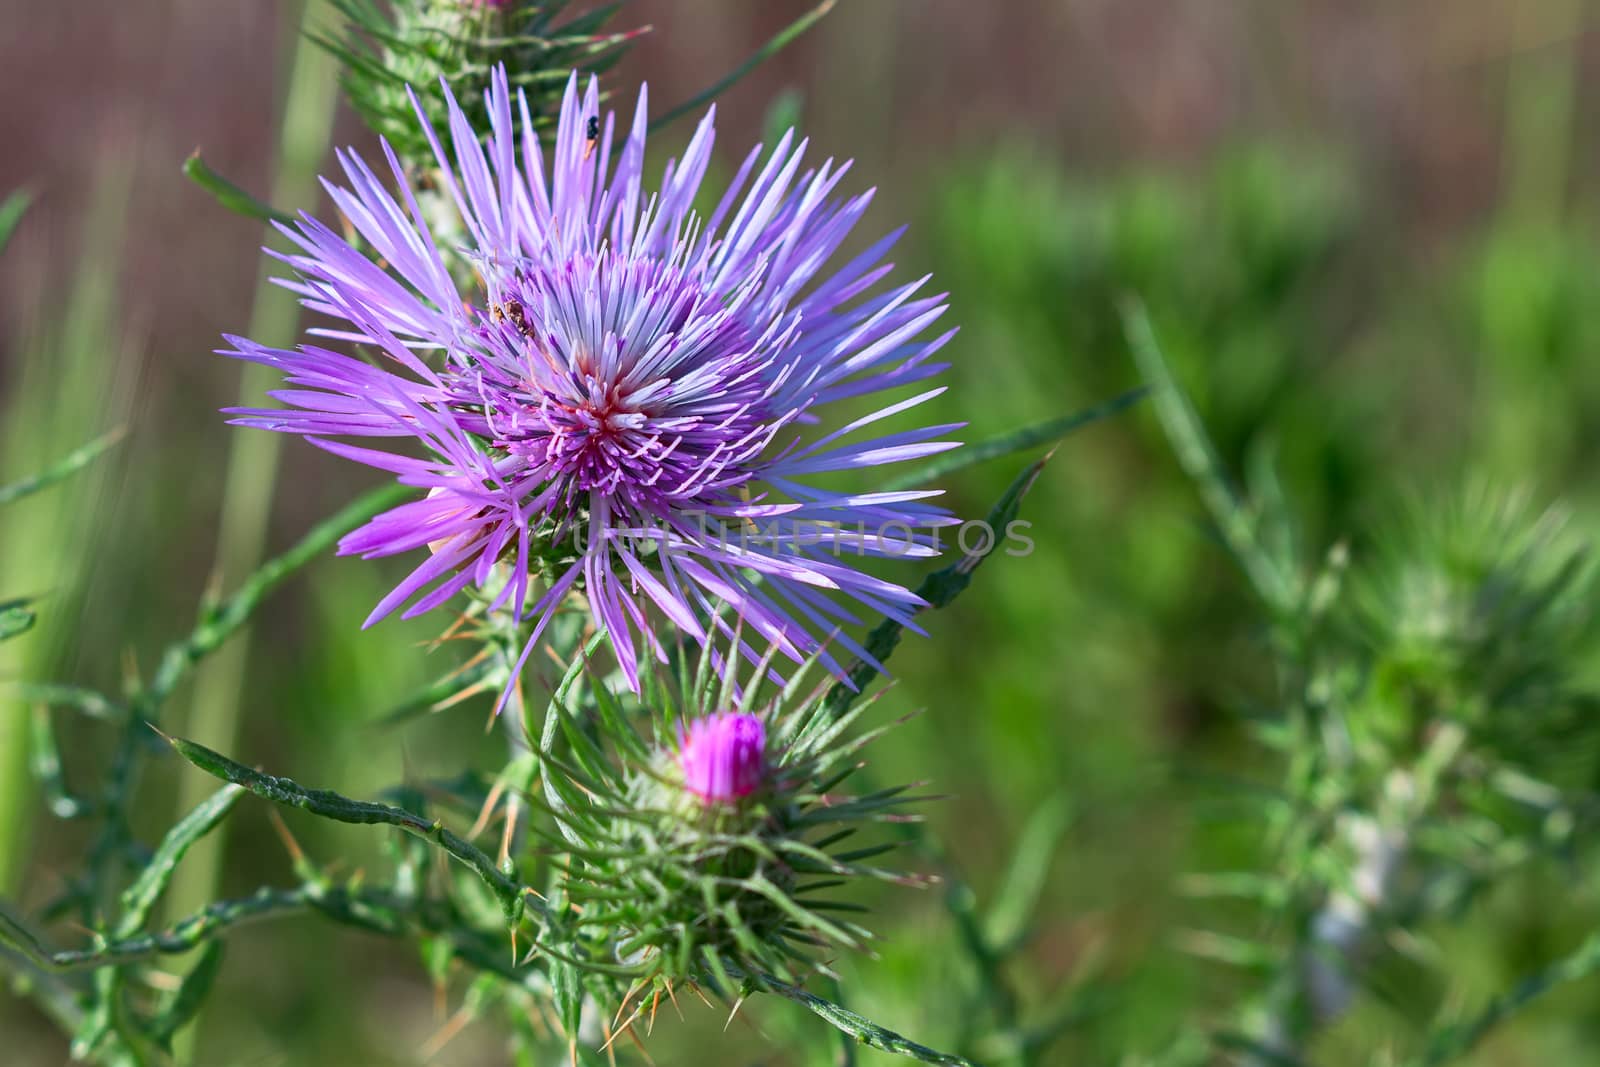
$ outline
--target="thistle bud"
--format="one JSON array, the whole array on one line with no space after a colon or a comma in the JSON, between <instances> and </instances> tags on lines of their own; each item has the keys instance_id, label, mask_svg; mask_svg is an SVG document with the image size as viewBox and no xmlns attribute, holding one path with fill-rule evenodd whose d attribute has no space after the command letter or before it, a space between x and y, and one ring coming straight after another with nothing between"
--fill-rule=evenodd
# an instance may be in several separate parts
<instances>
[{"instance_id":1,"label":"thistle bud","mask_svg":"<svg viewBox=\"0 0 1600 1067\"><path fill-rule=\"evenodd\" d=\"M1410 742L1437 720L1457 720L1472 729L1477 742L1500 749L1502 757L1532 759L1536 750L1573 746L1575 723L1587 732L1592 716L1579 712L1585 690L1578 683L1585 641L1591 629L1594 574L1585 545L1570 534L1559 511L1533 509L1524 496L1476 485L1463 492L1415 506L1380 536L1371 569L1357 583L1357 633L1372 657L1372 686L1362 711L1383 734Z\"/></svg>"},{"instance_id":2,"label":"thistle bud","mask_svg":"<svg viewBox=\"0 0 1600 1067\"><path fill-rule=\"evenodd\" d=\"M664 680L660 668L647 670L639 699L596 684L589 696L556 701L572 751L547 754L546 796L557 824L548 837L567 860L562 889L576 917L566 928L570 941L549 946L566 959L594 962L590 990L613 984L617 1002L640 983L689 981L733 996L742 980L800 982L839 946L863 948L871 934L843 917L827 890L858 878L917 884L920 879L863 863L894 843L862 848L854 836L891 818L909 799L901 789L851 796L843 785L860 768L859 751L872 735L852 738L850 728L864 705L841 714L827 702L827 685L805 696L797 678L766 703L754 698L768 665L761 664L742 696L731 679L720 686L704 666L695 684Z\"/></svg>"},{"instance_id":3,"label":"thistle bud","mask_svg":"<svg viewBox=\"0 0 1600 1067\"><path fill-rule=\"evenodd\" d=\"M343 40L318 39L344 66L343 82L349 100L370 128L388 140L407 167L424 172L432 166L433 152L418 125L408 86L416 91L416 103L437 131L450 129L449 107L439 88L441 80L449 86L474 130L488 130L489 119L483 99L495 67L504 64L513 88L526 91L534 126L554 124L567 74L572 68L597 74L615 62L638 31L605 33L606 11L596 11L558 23L558 14L568 4L549 0L393 0L382 6L363 0L331 0L349 23Z\"/></svg>"},{"instance_id":4,"label":"thistle bud","mask_svg":"<svg viewBox=\"0 0 1600 1067\"><path fill-rule=\"evenodd\" d=\"M684 788L707 804L732 804L752 794L761 784L765 771L765 727L757 716L740 713L719 713L691 722L686 731L680 729L678 764L684 778Z\"/></svg>"}]
</instances>

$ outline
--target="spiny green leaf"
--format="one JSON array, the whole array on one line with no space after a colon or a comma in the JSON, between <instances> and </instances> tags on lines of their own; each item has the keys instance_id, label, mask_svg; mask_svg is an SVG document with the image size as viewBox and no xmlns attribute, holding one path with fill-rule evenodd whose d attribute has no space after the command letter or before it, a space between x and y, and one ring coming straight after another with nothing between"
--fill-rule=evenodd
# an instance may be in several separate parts
<instances>
[{"instance_id":1,"label":"spiny green leaf","mask_svg":"<svg viewBox=\"0 0 1600 1067\"><path fill-rule=\"evenodd\" d=\"M693 112L714 99L768 59L780 52L828 13L838 0L823 0L778 33L731 72L704 90L667 111L650 123L649 130L653 132L687 113Z\"/></svg>"},{"instance_id":2,"label":"spiny green leaf","mask_svg":"<svg viewBox=\"0 0 1600 1067\"><path fill-rule=\"evenodd\" d=\"M548 965L553 1005L565 1035L570 1039L575 1039L579 1032L584 994L581 982L581 975L577 966L564 960L556 960Z\"/></svg>"},{"instance_id":3,"label":"spiny green leaf","mask_svg":"<svg viewBox=\"0 0 1600 1067\"><path fill-rule=\"evenodd\" d=\"M238 214L264 222L287 224L294 222L294 217L270 206L210 168L197 149L187 158L182 167L183 174L210 194L223 207Z\"/></svg>"},{"instance_id":4,"label":"spiny green leaf","mask_svg":"<svg viewBox=\"0 0 1600 1067\"><path fill-rule=\"evenodd\" d=\"M25 213L31 201L31 194L25 190L16 190L7 196L4 201L0 201L0 252L6 247Z\"/></svg>"},{"instance_id":5,"label":"spiny green leaf","mask_svg":"<svg viewBox=\"0 0 1600 1067\"><path fill-rule=\"evenodd\" d=\"M956 1055L942 1052L914 1042L896 1032L883 1027L840 1005L815 995L803 989L764 975L759 977L759 988L799 1004L859 1043L878 1050L945 1067L978 1067L971 1061Z\"/></svg>"},{"instance_id":6,"label":"spiny green leaf","mask_svg":"<svg viewBox=\"0 0 1600 1067\"><path fill-rule=\"evenodd\" d=\"M985 545L966 553L956 562L929 575L918 587L915 593L928 603L925 611L945 607L970 585L974 571L991 555L1001 542L1001 534L1017 516L1022 501L1051 457L1047 455L1023 469L990 510L986 518L989 529L996 532ZM825 715L836 719L851 706L879 671L865 660L858 660L849 671L850 684L837 682L824 700ZM866 650L881 663L886 663L899 643L904 626L887 618L870 633L865 643Z\"/></svg>"},{"instance_id":7,"label":"spiny green leaf","mask_svg":"<svg viewBox=\"0 0 1600 1067\"><path fill-rule=\"evenodd\" d=\"M36 614L26 606L27 602L20 599L0 604L0 641L21 635L33 627L37 618Z\"/></svg>"},{"instance_id":8,"label":"spiny green leaf","mask_svg":"<svg viewBox=\"0 0 1600 1067\"><path fill-rule=\"evenodd\" d=\"M946 453L924 466L903 476L892 479L881 487L885 492L915 488L942 480L951 474L978 464L1055 442L1072 433L1128 409L1148 395L1149 386L1140 386L1093 407L1016 430L996 438Z\"/></svg>"},{"instance_id":9,"label":"spiny green leaf","mask_svg":"<svg viewBox=\"0 0 1600 1067\"><path fill-rule=\"evenodd\" d=\"M153 907L170 883L178 864L192 845L222 822L231 811L244 791L240 785L230 784L223 787L184 816L166 835L154 856L122 896L123 915L118 927L119 936L132 936L143 927Z\"/></svg>"}]
</instances>

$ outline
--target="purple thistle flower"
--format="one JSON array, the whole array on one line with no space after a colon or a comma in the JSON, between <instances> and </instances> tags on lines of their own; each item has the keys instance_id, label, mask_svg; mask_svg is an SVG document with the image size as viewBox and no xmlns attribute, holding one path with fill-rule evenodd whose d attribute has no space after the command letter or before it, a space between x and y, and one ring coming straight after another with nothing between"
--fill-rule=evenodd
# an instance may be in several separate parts
<instances>
[{"instance_id":1,"label":"purple thistle flower","mask_svg":"<svg viewBox=\"0 0 1600 1067\"><path fill-rule=\"evenodd\" d=\"M653 194L642 188L647 105L642 89L627 138L615 145L615 115L599 113L598 83L569 80L548 162L521 91L513 98L501 68L485 98L491 126L483 143L451 96L448 150L417 109L439 165L438 183L459 214L465 248L442 253L392 148L383 146L399 197L353 152L338 154L348 186L324 183L362 248L307 214L282 228L298 249L282 257L299 277L280 282L337 324L311 333L373 347L377 364L309 344L287 351L231 336L224 354L281 369L289 387L272 393L284 409L231 409L234 423L301 435L325 450L392 473L422 497L378 516L340 541L340 553L376 558L431 547L431 554L373 609L367 626L406 603L406 618L430 610L472 585L533 626L514 676L564 596L581 589L631 685L638 687L638 636L659 660L666 654L648 619L656 611L704 644L712 627L731 633L718 601L797 663L822 646L819 637L860 622L852 602L909 626L921 600L905 588L850 567L840 556L935 556L930 528L957 521L923 501L938 491L842 493L808 484L810 476L915 459L957 446L940 438L959 422L863 438L859 431L943 393L938 387L887 405L821 437L808 433L825 405L922 381L945 368L930 358L955 332L924 336L946 309L943 295L919 296L927 278L879 291L895 231L831 273L825 267L866 209L873 193L831 199L850 164L801 171L806 145L786 134L762 165L757 145L707 218L691 209L712 156L714 107ZM331 438L416 438L427 450L419 458ZM448 262L469 265L479 283L464 296ZM858 642L840 633L837 646L872 661Z\"/></svg>"},{"instance_id":2,"label":"purple thistle flower","mask_svg":"<svg viewBox=\"0 0 1600 1067\"><path fill-rule=\"evenodd\" d=\"M680 728L679 766L684 778L684 788L707 804L727 804L749 795L759 787L765 774L765 728L760 718L751 713L718 713L691 721L686 732Z\"/></svg>"}]
</instances>

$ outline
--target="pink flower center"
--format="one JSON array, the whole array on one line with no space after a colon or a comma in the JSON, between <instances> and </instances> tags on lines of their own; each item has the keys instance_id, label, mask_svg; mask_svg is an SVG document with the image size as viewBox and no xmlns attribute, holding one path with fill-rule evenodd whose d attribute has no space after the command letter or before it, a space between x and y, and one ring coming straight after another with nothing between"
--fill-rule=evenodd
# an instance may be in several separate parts
<instances>
[{"instance_id":1,"label":"pink flower center","mask_svg":"<svg viewBox=\"0 0 1600 1067\"><path fill-rule=\"evenodd\" d=\"M755 477L762 455L784 422L769 417L770 365L782 343L751 336L741 309L706 288L704 278L675 265L603 252L582 254L559 266L525 269L506 279L482 313L479 330L486 349L461 365L456 391L463 408L483 413L485 434L499 450L521 457L568 499L597 495L628 515L670 516L688 507L726 502Z\"/></svg>"},{"instance_id":2,"label":"pink flower center","mask_svg":"<svg viewBox=\"0 0 1600 1067\"><path fill-rule=\"evenodd\" d=\"M692 721L680 734L681 741L678 759L686 790L707 803L728 803L749 795L759 787L765 774L765 730L762 721L754 715L742 713L718 713Z\"/></svg>"}]
</instances>

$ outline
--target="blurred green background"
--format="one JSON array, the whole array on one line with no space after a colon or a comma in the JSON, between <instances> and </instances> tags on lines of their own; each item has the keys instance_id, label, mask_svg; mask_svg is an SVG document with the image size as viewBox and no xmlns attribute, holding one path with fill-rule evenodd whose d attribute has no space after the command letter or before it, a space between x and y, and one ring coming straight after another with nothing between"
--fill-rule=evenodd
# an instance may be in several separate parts
<instances>
[{"instance_id":1,"label":"blurred green background","mask_svg":"<svg viewBox=\"0 0 1600 1067\"><path fill-rule=\"evenodd\" d=\"M913 224L898 257L904 275L932 270L961 327L939 416L969 420L974 441L1103 400L1137 383L1116 316L1122 294L1140 295L1227 461L1240 472L1275 464L1309 546L1362 537L1403 495L1480 473L1571 504L1584 530L1596 530L1600 415L1600 4L1567 0L844 0L814 31L725 96L718 107L722 166L763 133L781 93L822 155L856 158L855 184L881 186L868 229ZM240 444L215 410L237 398L242 366L210 355L223 330L289 338L295 309L259 284L261 228L222 210L177 173L190 149L281 208L326 208L309 179L333 142L373 145L332 93L328 62L296 44L299 3L163 0L100 7L0 0L4 111L0 190L27 187L35 202L0 266L0 483L117 424L130 436L92 476L0 514L0 591L44 595L44 625L0 652L0 675L115 684L188 627L209 584L230 583L367 483L359 471L303 445ZM930 822L982 899L997 882L1032 815L1064 798L1074 819L1049 864L1040 919L1015 980L1027 1001L1092 980L1093 996L1040 1062L1101 1063L1161 1044L1188 1012L1218 1006L1240 979L1176 950L1194 908L1175 892L1180 874L1249 853L1249 833L1218 826L1212 775L1261 770L1239 712L1266 695L1258 614L1145 409L1069 437L1024 507L1037 551L992 561L972 590L900 651L882 714L927 709L873 755L881 779L926 778L943 794ZM179 696L172 728L252 762L354 795L497 756L476 703L395 732L371 721L444 665L420 649L443 619L356 627L405 564L326 559L278 594L242 645ZM504 1064L494 1027L470 1026L436 1052L429 1043L461 996L439 1003L422 966L401 948L308 920L239 930L194 1053L200 1064ZM884 899L882 959L840 960L853 1007L935 1046L958 1044L960 1007L972 987L937 892ZM637 0L617 23L655 27L607 81L624 100L646 79L657 107L692 94L809 6L794 0ZM1449 996L1482 997L1573 941L1596 910L1585 869L1538 871L1492 895L1448 946ZM86 843L70 825L45 819L18 759L22 709L0 689L0 869L7 893L33 906L56 891ZM1483 1047L1479 1064L1599 1064L1600 982L1589 981L1542 1005ZM796 1063L792 1016L757 1008L735 1042L705 1052L723 1017L688 1005L689 1022L663 1017L649 1046L658 1063ZM245 803L220 854L201 858L179 893L239 892L284 879L289 862L261 804ZM1373 999L1327 1036L1327 1060L1407 1041L1406 1012ZM66 1046L25 1004L0 996L6 1064L59 1064ZM168 759L147 775L137 812L153 834L205 783ZM289 819L304 848L352 867L378 862L377 834ZM1004 461L963 473L950 488L956 511L979 516L1016 471ZM95 774L105 744L94 728L68 723L67 777ZM656 163L687 134L680 124L653 142Z\"/></svg>"}]
</instances>

